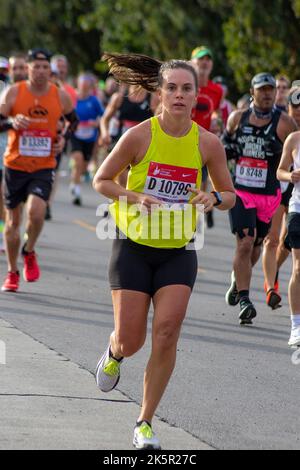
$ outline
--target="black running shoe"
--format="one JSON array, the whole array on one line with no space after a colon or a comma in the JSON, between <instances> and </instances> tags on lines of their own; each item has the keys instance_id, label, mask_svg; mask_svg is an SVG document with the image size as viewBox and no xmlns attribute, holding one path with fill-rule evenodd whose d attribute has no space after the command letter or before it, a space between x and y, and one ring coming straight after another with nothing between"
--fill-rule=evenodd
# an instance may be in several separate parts
<instances>
[{"instance_id":1,"label":"black running shoe","mask_svg":"<svg viewBox=\"0 0 300 470\"><path fill-rule=\"evenodd\" d=\"M280 305L282 299L278 292L273 288L274 289L269 289L266 294L267 298L266 296L267 305L273 309L271 310L275 310L282 307L281 304Z\"/></svg>"},{"instance_id":2,"label":"black running shoe","mask_svg":"<svg viewBox=\"0 0 300 470\"><path fill-rule=\"evenodd\" d=\"M80 206L82 205L82 202L80 197L78 196L76 196L72 201L73 205Z\"/></svg>"},{"instance_id":3,"label":"black running shoe","mask_svg":"<svg viewBox=\"0 0 300 470\"><path fill-rule=\"evenodd\" d=\"M225 296L226 303L231 306L236 306L239 302L239 295L235 279L235 275L233 271L232 270L231 277L231 285Z\"/></svg>"},{"instance_id":4,"label":"black running shoe","mask_svg":"<svg viewBox=\"0 0 300 470\"><path fill-rule=\"evenodd\" d=\"M242 298L240 302L240 313L239 317L240 321L240 325L251 325L252 323L252 319L256 317L257 313L255 308L249 298Z\"/></svg>"},{"instance_id":5,"label":"black running shoe","mask_svg":"<svg viewBox=\"0 0 300 470\"><path fill-rule=\"evenodd\" d=\"M50 207L47 203L45 214L45 220L48 221L52 219L52 216Z\"/></svg>"}]
</instances>

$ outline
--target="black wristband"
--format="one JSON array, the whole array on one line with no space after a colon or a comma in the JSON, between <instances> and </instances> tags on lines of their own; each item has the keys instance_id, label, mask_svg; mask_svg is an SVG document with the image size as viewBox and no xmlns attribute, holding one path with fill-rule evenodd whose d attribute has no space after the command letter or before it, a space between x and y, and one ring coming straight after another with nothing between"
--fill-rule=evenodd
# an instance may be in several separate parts
<instances>
[{"instance_id":1,"label":"black wristband","mask_svg":"<svg viewBox=\"0 0 300 470\"><path fill-rule=\"evenodd\" d=\"M13 129L13 124L11 120L5 116L4 117L1 113L0 115L0 132L5 132L11 129Z\"/></svg>"},{"instance_id":2,"label":"black wristband","mask_svg":"<svg viewBox=\"0 0 300 470\"><path fill-rule=\"evenodd\" d=\"M211 191L211 195L212 193L215 197L217 202L214 205L214 207L216 207L223 203L222 197L220 193L216 191Z\"/></svg>"},{"instance_id":3,"label":"black wristband","mask_svg":"<svg viewBox=\"0 0 300 470\"><path fill-rule=\"evenodd\" d=\"M74 110L69 113L64 115L64 116L69 123L69 126L65 129L63 133L63 137L67 140L69 139L76 130L79 123L79 120L77 115L75 111Z\"/></svg>"}]
</instances>

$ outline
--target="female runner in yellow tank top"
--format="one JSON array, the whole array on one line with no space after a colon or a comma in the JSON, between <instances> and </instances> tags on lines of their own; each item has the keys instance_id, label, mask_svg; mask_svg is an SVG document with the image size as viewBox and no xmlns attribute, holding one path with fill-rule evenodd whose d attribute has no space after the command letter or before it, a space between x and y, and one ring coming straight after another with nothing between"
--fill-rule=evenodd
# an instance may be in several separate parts
<instances>
[{"instance_id":1,"label":"female runner in yellow tank top","mask_svg":"<svg viewBox=\"0 0 300 470\"><path fill-rule=\"evenodd\" d=\"M115 78L121 82L139 85L152 93L158 90L161 103L161 114L142 123L126 132L96 173L94 180L94 187L96 191L115 201L111 208L111 213L116 222L118 233L127 235L114 240L109 272L114 312L115 327L110 337L109 346L99 361L96 372L96 381L102 391L108 392L116 386L120 377L120 365L124 357L132 356L143 346L146 336L148 310L152 299L154 310L152 333L152 352L144 376L144 389L142 407L134 431L133 445L138 449L159 449L160 444L151 427L152 418L168 383L175 365L177 343L197 273L197 256L195 250L186 249L195 231L195 212L191 211L191 231L181 231L182 237L175 236L175 231L189 208L202 204L206 213L216 206L221 210L228 210L235 205L235 193L227 166L223 146L216 136L198 126L191 119L191 112L197 97L197 77L193 68L188 62L175 60L163 63L142 55L105 54L104 58L108 63ZM200 191L202 165L207 165L215 191L210 194ZM126 189L113 181L129 165L130 170ZM136 213L127 209L138 204L144 215L131 227ZM163 237L161 225L169 217L171 229L169 237ZM170 205L176 207L172 216L168 209ZM120 197L127 198L127 204L118 201ZM153 218L153 213L161 215Z\"/></svg>"}]
</instances>

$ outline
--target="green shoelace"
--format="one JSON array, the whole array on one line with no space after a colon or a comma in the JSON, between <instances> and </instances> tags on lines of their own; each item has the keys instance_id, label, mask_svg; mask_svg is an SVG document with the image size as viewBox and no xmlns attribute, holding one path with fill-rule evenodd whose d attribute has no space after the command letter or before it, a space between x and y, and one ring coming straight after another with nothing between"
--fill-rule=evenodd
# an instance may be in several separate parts
<instances>
[{"instance_id":1,"label":"green shoelace","mask_svg":"<svg viewBox=\"0 0 300 470\"><path fill-rule=\"evenodd\" d=\"M142 423L139 429L142 435L146 438L151 439L153 436L152 428L146 423Z\"/></svg>"},{"instance_id":2,"label":"green shoelace","mask_svg":"<svg viewBox=\"0 0 300 470\"><path fill-rule=\"evenodd\" d=\"M110 358L103 370L105 374L111 376L115 376L119 375L120 366L119 362L111 358Z\"/></svg>"}]
</instances>

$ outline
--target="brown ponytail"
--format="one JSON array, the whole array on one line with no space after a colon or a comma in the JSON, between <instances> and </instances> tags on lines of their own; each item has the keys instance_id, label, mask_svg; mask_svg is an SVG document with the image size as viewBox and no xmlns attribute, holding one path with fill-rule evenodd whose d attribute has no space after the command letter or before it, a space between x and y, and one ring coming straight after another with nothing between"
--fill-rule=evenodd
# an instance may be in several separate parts
<instances>
[{"instance_id":1,"label":"brown ponytail","mask_svg":"<svg viewBox=\"0 0 300 470\"><path fill-rule=\"evenodd\" d=\"M116 80L131 85L138 85L150 92L155 92L162 85L163 77L163 73L168 70L175 69L184 69L189 71L193 76L195 81L196 91L198 88L198 80L196 72L193 66L189 62L181 60L171 60L167 62L162 62L142 54L129 54L105 53L101 59L108 62L110 72Z\"/></svg>"},{"instance_id":2,"label":"brown ponytail","mask_svg":"<svg viewBox=\"0 0 300 470\"><path fill-rule=\"evenodd\" d=\"M139 85L150 92L155 92L159 86L158 80L159 72L162 62L141 54L127 54L105 53L101 59L107 61L111 72L116 80L122 82L132 85Z\"/></svg>"}]
</instances>

